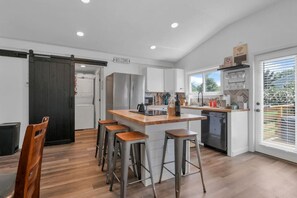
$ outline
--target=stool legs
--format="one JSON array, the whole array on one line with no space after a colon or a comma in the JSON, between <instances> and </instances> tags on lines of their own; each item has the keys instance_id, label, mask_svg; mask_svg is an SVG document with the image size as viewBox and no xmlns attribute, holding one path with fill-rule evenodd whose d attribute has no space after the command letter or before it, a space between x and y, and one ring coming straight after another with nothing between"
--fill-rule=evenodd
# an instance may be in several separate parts
<instances>
[{"instance_id":1,"label":"stool legs","mask_svg":"<svg viewBox=\"0 0 297 198\"><path fill-rule=\"evenodd\" d=\"M141 155L140 153L141 149L141 145L138 143L134 144L133 143L135 153L135 157L137 172L138 178L140 181L141 177Z\"/></svg>"},{"instance_id":2,"label":"stool legs","mask_svg":"<svg viewBox=\"0 0 297 198\"><path fill-rule=\"evenodd\" d=\"M112 158L114 150L114 141L115 135L116 134L108 132L110 133L105 134L107 135L106 140L108 137L108 157L107 172L108 170L106 177L107 175L106 182L108 185L110 181L110 176L111 176L113 171L113 167ZM114 155L117 155L117 153L114 153Z\"/></svg>"},{"instance_id":3,"label":"stool legs","mask_svg":"<svg viewBox=\"0 0 297 198\"><path fill-rule=\"evenodd\" d=\"M199 143L197 137L197 136L195 137L196 149L197 155L199 167L200 167L200 173L203 187L204 194L206 191L206 190L203 177L202 165L201 160L200 150Z\"/></svg>"},{"instance_id":4,"label":"stool legs","mask_svg":"<svg viewBox=\"0 0 297 198\"><path fill-rule=\"evenodd\" d=\"M122 153L121 154L121 171L120 190L120 197L122 198L126 198L127 189L128 181L128 175L129 167L128 169L129 163L129 155L132 147L130 146L136 144L135 142L121 142ZM151 161L151 157L149 145L147 140L141 143L143 144L144 142L147 156L148 165L148 169L150 174L151 184L153 189L153 193L155 198L157 197L156 193L155 188L153 177ZM114 179L115 175L114 176L114 171L116 168L116 164L117 156L115 153L113 160L113 167L112 172L110 176L110 191L112 191ZM116 140L115 151L116 154L118 152L120 143L117 138Z\"/></svg>"},{"instance_id":5,"label":"stool legs","mask_svg":"<svg viewBox=\"0 0 297 198\"><path fill-rule=\"evenodd\" d=\"M183 150L182 159L182 172L184 176L186 173L186 152L187 142L185 139L183 142L183 147L182 145Z\"/></svg>"},{"instance_id":6,"label":"stool legs","mask_svg":"<svg viewBox=\"0 0 297 198\"><path fill-rule=\"evenodd\" d=\"M100 124L98 124L97 135L96 145L95 158L97 157L98 151L99 147L98 149L99 145L99 141L100 129Z\"/></svg>"},{"instance_id":7,"label":"stool legs","mask_svg":"<svg viewBox=\"0 0 297 198\"><path fill-rule=\"evenodd\" d=\"M115 144L114 154L113 163L113 168L112 172L110 176L110 191L112 191L113 184L114 180L114 176L113 173L116 168L116 163L118 156L117 154L120 150L120 153L122 153L120 149L121 148L120 143L116 141ZM133 148L132 146L134 145L130 145L131 149L130 147L130 153L132 164L136 163L135 162L135 154L133 152ZM137 177L136 169L135 165L132 166L133 170L133 171L136 177Z\"/></svg>"},{"instance_id":8,"label":"stool legs","mask_svg":"<svg viewBox=\"0 0 297 198\"><path fill-rule=\"evenodd\" d=\"M104 143L105 141L104 145L104 149L103 153L102 164L101 171L104 171L104 167L106 159L107 150L108 146L108 140L107 135L108 135L106 132L105 137Z\"/></svg>"},{"instance_id":9,"label":"stool legs","mask_svg":"<svg viewBox=\"0 0 297 198\"><path fill-rule=\"evenodd\" d=\"M130 152L131 159L133 172L134 174L134 176L138 178L138 174L139 175L137 171L137 165L135 161L135 149L134 145L131 145Z\"/></svg>"},{"instance_id":10,"label":"stool legs","mask_svg":"<svg viewBox=\"0 0 297 198\"><path fill-rule=\"evenodd\" d=\"M168 138L166 134L165 136L163 150L162 161L161 165L161 169L159 183L161 183L163 171L164 161L165 163L165 158L167 147Z\"/></svg>"},{"instance_id":11,"label":"stool legs","mask_svg":"<svg viewBox=\"0 0 297 198\"><path fill-rule=\"evenodd\" d=\"M127 189L128 171L129 159L130 147L130 143L122 143L122 152L123 150L121 161L121 183L120 192L121 198L126 198Z\"/></svg>"},{"instance_id":12,"label":"stool legs","mask_svg":"<svg viewBox=\"0 0 297 198\"><path fill-rule=\"evenodd\" d=\"M151 156L150 151L150 147L147 140L145 140L145 146L147 157L148 163L150 174L151 183L153 190L154 196L155 198L157 197L154 183L152 170L151 161L150 162Z\"/></svg>"},{"instance_id":13,"label":"stool legs","mask_svg":"<svg viewBox=\"0 0 297 198\"><path fill-rule=\"evenodd\" d=\"M103 126L100 127L99 140L99 147L98 145L99 151L99 160L98 165L101 166L102 157L103 153L102 151L103 145L104 135L104 131L105 127Z\"/></svg>"},{"instance_id":14,"label":"stool legs","mask_svg":"<svg viewBox=\"0 0 297 198\"><path fill-rule=\"evenodd\" d=\"M185 167L186 159L186 141L189 140L194 140L196 143L196 152L198 160L200 174L204 193L206 192L205 183L204 183L202 166L201 159L199 144L197 137L196 135L195 138L187 138L189 139L181 138L172 138L174 139L175 169L175 190L176 198L180 198L180 191L181 171L184 175L185 174L186 166ZM161 169L159 183L161 183L165 160L166 151L167 147L168 139L172 139L171 137L166 134L165 135L163 152Z\"/></svg>"},{"instance_id":15,"label":"stool legs","mask_svg":"<svg viewBox=\"0 0 297 198\"><path fill-rule=\"evenodd\" d=\"M181 171L182 165L183 143L183 139L179 138L175 138L177 139L174 139L175 147L175 190L176 198L179 198L180 196L180 189Z\"/></svg>"},{"instance_id":16,"label":"stool legs","mask_svg":"<svg viewBox=\"0 0 297 198\"><path fill-rule=\"evenodd\" d=\"M108 190L112 191L114 180L114 173L112 173L112 175L110 177L110 189ZM120 145L120 143L116 141L115 144L115 148L114 152L117 153L118 153ZM113 172L116 168L116 163L118 155L116 153L114 156L113 163L114 165Z\"/></svg>"}]
</instances>

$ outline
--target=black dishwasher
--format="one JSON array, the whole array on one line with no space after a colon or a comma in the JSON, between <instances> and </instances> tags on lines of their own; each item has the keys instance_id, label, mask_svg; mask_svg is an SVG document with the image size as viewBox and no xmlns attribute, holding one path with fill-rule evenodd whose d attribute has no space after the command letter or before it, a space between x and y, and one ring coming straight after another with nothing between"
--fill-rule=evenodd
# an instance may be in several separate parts
<instances>
[{"instance_id":1,"label":"black dishwasher","mask_svg":"<svg viewBox=\"0 0 297 198\"><path fill-rule=\"evenodd\" d=\"M207 116L207 120L203 120L201 123L201 142L204 143L204 146L213 148L217 150L222 152L227 153L227 113L223 112L202 111L202 116Z\"/></svg>"}]
</instances>

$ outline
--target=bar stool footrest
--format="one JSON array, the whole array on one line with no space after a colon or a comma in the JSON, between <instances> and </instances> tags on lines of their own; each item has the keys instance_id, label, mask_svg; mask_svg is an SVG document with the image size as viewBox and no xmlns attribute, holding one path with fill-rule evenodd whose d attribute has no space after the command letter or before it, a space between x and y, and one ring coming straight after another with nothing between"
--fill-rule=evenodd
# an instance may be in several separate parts
<instances>
[{"instance_id":1,"label":"bar stool footrest","mask_svg":"<svg viewBox=\"0 0 297 198\"><path fill-rule=\"evenodd\" d=\"M186 176L196 174L201 172L200 169L200 167L192 163L187 160L184 161L186 162L198 169L199 171L191 173L188 173L181 176ZM164 170L165 169L174 176L176 175L164 165L172 163L174 163L174 161L170 161L168 162L164 162L163 165Z\"/></svg>"},{"instance_id":2,"label":"bar stool footrest","mask_svg":"<svg viewBox=\"0 0 297 198\"><path fill-rule=\"evenodd\" d=\"M146 177L148 178L137 180L126 184L131 185L132 184L141 182L152 178L150 177ZM113 172L113 174L117 181L120 183L120 180L118 176Z\"/></svg>"},{"instance_id":3,"label":"bar stool footrest","mask_svg":"<svg viewBox=\"0 0 297 198\"><path fill-rule=\"evenodd\" d=\"M172 172L172 171L167 168L168 167L163 166L163 168L164 168L170 173L174 176L176 175Z\"/></svg>"}]
</instances>

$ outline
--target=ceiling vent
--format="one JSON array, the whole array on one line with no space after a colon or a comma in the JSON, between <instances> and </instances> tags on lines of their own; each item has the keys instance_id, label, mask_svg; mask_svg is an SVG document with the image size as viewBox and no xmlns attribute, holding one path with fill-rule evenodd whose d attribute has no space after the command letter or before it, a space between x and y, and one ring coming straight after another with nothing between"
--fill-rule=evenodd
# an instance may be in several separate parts
<instances>
[{"instance_id":1,"label":"ceiling vent","mask_svg":"<svg viewBox=\"0 0 297 198\"><path fill-rule=\"evenodd\" d=\"M130 59L127 58L115 57L113 59L114 64L115 63L129 64L130 63Z\"/></svg>"}]
</instances>

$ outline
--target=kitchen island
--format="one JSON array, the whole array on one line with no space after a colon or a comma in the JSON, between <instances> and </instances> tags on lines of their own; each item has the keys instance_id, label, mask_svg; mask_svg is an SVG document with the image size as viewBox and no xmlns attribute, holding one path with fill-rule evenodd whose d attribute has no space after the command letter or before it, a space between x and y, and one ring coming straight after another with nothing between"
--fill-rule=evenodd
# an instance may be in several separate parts
<instances>
[{"instance_id":1,"label":"kitchen island","mask_svg":"<svg viewBox=\"0 0 297 198\"><path fill-rule=\"evenodd\" d=\"M189 123L192 121L196 121L208 119L204 116L189 114L181 114L181 116L171 116L165 115L151 116L147 116L140 114L132 112L129 110L109 110L110 113L113 114L114 119L120 123L129 126L131 131L139 131L144 133L149 136L149 142L151 150L151 155L153 174L155 183L158 182L160 174L163 149L164 142L165 130L176 129L189 129ZM165 161L174 161L174 148L173 141L168 141L166 157ZM164 170L162 180L173 178L173 175L168 172ZM147 166L147 160L143 149L141 152L142 159L141 160L143 165ZM141 174L143 178L147 178L148 174L146 171L142 170ZM174 162L166 166L172 171L174 170ZM145 179L144 184L145 186L150 185L150 181ZM188 149L186 158L189 160L189 147Z\"/></svg>"}]
</instances>

